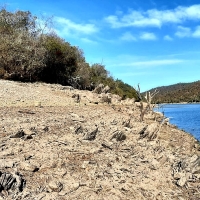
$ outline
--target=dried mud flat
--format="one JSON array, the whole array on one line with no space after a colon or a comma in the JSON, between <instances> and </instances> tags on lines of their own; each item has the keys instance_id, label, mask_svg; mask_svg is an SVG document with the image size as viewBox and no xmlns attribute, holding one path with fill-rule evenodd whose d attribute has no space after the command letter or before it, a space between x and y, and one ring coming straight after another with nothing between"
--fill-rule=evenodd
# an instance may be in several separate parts
<instances>
[{"instance_id":1,"label":"dried mud flat","mask_svg":"<svg viewBox=\"0 0 200 200\"><path fill-rule=\"evenodd\" d=\"M0 181L0 199L25 199L29 200L50 199L79 199L104 200L131 199L153 199L174 199L181 200L188 199L195 200L200 199L200 147L197 141L190 135L167 123L163 124L160 131L156 134L160 126L159 117L155 120L153 115L147 115L144 122L140 122L139 110L136 104L126 105L120 102L110 105L99 103L99 96L89 91L72 90L68 87L38 83L30 84L0 80ZM81 98L80 104L74 102L73 94L80 94Z\"/></svg>"}]
</instances>

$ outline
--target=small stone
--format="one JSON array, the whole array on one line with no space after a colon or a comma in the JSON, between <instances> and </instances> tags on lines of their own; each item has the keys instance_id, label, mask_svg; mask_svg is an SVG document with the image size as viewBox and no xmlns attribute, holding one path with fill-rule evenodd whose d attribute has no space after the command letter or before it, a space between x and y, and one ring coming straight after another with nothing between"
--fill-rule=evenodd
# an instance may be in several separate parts
<instances>
[{"instance_id":1,"label":"small stone","mask_svg":"<svg viewBox=\"0 0 200 200\"><path fill-rule=\"evenodd\" d=\"M26 135L32 135L33 133L31 130L27 129L25 129L24 132Z\"/></svg>"},{"instance_id":2,"label":"small stone","mask_svg":"<svg viewBox=\"0 0 200 200\"><path fill-rule=\"evenodd\" d=\"M88 165L90 161L83 161L83 163L81 167L83 169L87 168L87 164Z\"/></svg>"},{"instance_id":3,"label":"small stone","mask_svg":"<svg viewBox=\"0 0 200 200\"><path fill-rule=\"evenodd\" d=\"M111 139L111 140L115 138L117 141L122 141L126 139L126 135L122 132L120 131L118 131L115 133L114 134Z\"/></svg>"},{"instance_id":4,"label":"small stone","mask_svg":"<svg viewBox=\"0 0 200 200\"><path fill-rule=\"evenodd\" d=\"M14 160L10 160L0 159L0 168L11 168L15 165L16 161Z\"/></svg>"},{"instance_id":5,"label":"small stone","mask_svg":"<svg viewBox=\"0 0 200 200\"><path fill-rule=\"evenodd\" d=\"M22 166L21 167L26 171L35 172L39 170L40 169L36 166L29 163L24 163L20 165Z\"/></svg>"},{"instance_id":6,"label":"small stone","mask_svg":"<svg viewBox=\"0 0 200 200\"><path fill-rule=\"evenodd\" d=\"M81 185L77 182L74 183L73 182L70 186L71 191L75 190Z\"/></svg>"},{"instance_id":7,"label":"small stone","mask_svg":"<svg viewBox=\"0 0 200 200\"><path fill-rule=\"evenodd\" d=\"M180 178L185 176L185 173L177 172L178 173L174 173L174 175L173 175L175 179L180 179Z\"/></svg>"},{"instance_id":8,"label":"small stone","mask_svg":"<svg viewBox=\"0 0 200 200\"><path fill-rule=\"evenodd\" d=\"M94 127L96 128L92 131L86 134L86 135L84 139L85 140L91 140L89 141L94 140L95 140L98 130L98 127Z\"/></svg>"},{"instance_id":9,"label":"small stone","mask_svg":"<svg viewBox=\"0 0 200 200\"><path fill-rule=\"evenodd\" d=\"M46 126L42 129L46 132L50 131L49 130L49 128L50 127Z\"/></svg>"},{"instance_id":10,"label":"small stone","mask_svg":"<svg viewBox=\"0 0 200 200\"><path fill-rule=\"evenodd\" d=\"M24 136L25 134L23 130L18 131L16 134L10 136L10 138L20 138Z\"/></svg>"},{"instance_id":11,"label":"small stone","mask_svg":"<svg viewBox=\"0 0 200 200\"><path fill-rule=\"evenodd\" d=\"M60 182L54 181L53 180L49 182L49 188L50 188L52 192L60 192L62 190L63 186Z\"/></svg>"},{"instance_id":12,"label":"small stone","mask_svg":"<svg viewBox=\"0 0 200 200\"><path fill-rule=\"evenodd\" d=\"M151 162L151 164L150 168L154 170L156 170L160 167L160 163L155 159L154 158Z\"/></svg>"},{"instance_id":13,"label":"small stone","mask_svg":"<svg viewBox=\"0 0 200 200\"><path fill-rule=\"evenodd\" d=\"M183 187L185 184L187 180L185 176L181 177L177 182L177 185Z\"/></svg>"}]
</instances>

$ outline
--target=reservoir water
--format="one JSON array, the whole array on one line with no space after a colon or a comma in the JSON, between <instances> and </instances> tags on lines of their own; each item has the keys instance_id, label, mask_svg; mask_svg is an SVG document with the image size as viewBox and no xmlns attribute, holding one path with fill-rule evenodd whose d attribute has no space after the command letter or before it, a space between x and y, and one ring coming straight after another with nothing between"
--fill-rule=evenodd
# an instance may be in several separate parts
<instances>
[{"instance_id":1,"label":"reservoir water","mask_svg":"<svg viewBox=\"0 0 200 200\"><path fill-rule=\"evenodd\" d=\"M197 139L200 141L200 104L162 104L160 107L155 109L156 111L163 112L165 116L169 118L170 119L170 123L176 125L178 128L183 130L191 134Z\"/></svg>"}]
</instances>

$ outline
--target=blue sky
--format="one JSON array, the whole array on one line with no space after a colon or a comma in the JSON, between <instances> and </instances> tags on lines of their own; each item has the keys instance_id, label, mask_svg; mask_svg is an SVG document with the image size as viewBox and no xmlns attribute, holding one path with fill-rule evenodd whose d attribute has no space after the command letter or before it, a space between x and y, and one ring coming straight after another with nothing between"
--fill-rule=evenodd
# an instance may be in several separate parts
<instances>
[{"instance_id":1,"label":"blue sky","mask_svg":"<svg viewBox=\"0 0 200 200\"><path fill-rule=\"evenodd\" d=\"M84 51L86 60L89 64L99 63L103 63L114 78L118 78L135 87L139 82L142 92L155 87L183 82L191 82L199 80L200 72L200 1L194 0L176 0L172 1L164 0L73 0L70 1L66 0L6 0L1 2L2 5L7 4L7 9L13 11L18 10L31 11L31 13L37 15L53 16L54 28L58 35L75 46L79 46Z\"/></svg>"}]
</instances>

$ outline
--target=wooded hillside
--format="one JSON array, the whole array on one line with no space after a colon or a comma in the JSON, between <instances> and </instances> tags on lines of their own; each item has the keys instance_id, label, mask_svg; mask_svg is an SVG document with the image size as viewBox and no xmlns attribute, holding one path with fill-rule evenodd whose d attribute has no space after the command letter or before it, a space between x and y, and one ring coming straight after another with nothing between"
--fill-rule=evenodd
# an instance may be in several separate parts
<instances>
[{"instance_id":1,"label":"wooded hillside","mask_svg":"<svg viewBox=\"0 0 200 200\"><path fill-rule=\"evenodd\" d=\"M187 83L180 83L172 85L159 87L157 88L152 89L149 91L153 91L156 89L160 92L155 96L154 101L154 103L174 103L189 102L187 103L196 102L200 102L200 81L195 81L197 82Z\"/></svg>"}]
</instances>

